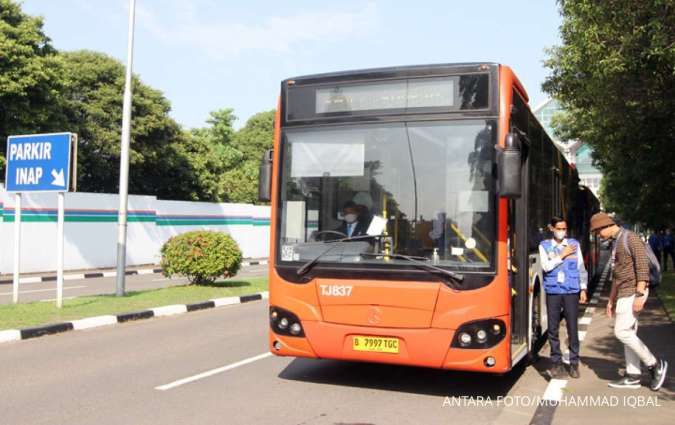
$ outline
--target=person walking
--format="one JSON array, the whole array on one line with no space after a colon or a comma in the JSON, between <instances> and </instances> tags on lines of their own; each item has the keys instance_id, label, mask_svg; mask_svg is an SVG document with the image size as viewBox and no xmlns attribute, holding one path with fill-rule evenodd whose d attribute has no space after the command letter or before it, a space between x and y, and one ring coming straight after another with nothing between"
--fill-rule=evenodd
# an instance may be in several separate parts
<instances>
[{"instance_id":1,"label":"person walking","mask_svg":"<svg viewBox=\"0 0 675 425\"><path fill-rule=\"evenodd\" d=\"M672 263L673 269L675 269L675 239L673 235L672 231L670 228L666 229L662 241L663 253L663 257L662 264L664 273L668 270L668 260L670 256Z\"/></svg>"},{"instance_id":2,"label":"person walking","mask_svg":"<svg viewBox=\"0 0 675 425\"><path fill-rule=\"evenodd\" d=\"M662 238L658 231L654 231L648 238L648 242L657 259L661 262L662 242Z\"/></svg>"},{"instance_id":3,"label":"person walking","mask_svg":"<svg viewBox=\"0 0 675 425\"><path fill-rule=\"evenodd\" d=\"M585 304L587 300L587 287L588 275L585 267L579 242L571 238L567 238L567 224L565 220L559 217L553 217L548 228L553 232L553 238L542 241L539 246L539 253L543 271L544 287L546 294L548 325L548 336L551 352L552 367L550 371L551 378L561 378L564 373L559 336L560 321L564 316L569 342L569 359L570 363L569 376L573 378L579 378L579 351L578 322L579 302Z\"/></svg>"},{"instance_id":4,"label":"person walking","mask_svg":"<svg viewBox=\"0 0 675 425\"><path fill-rule=\"evenodd\" d=\"M603 240L614 239L614 244L611 259L613 265L612 284L606 311L610 318L614 317L614 332L616 337L624 346L624 353L626 365L626 372L623 378L609 383L610 388L640 388L641 362L647 366L651 376L650 387L653 391L659 391L666 377L668 362L656 357L637 335L638 323L638 314L644 307L649 291L648 287L650 275L647 252L643 243L635 233L620 227L606 213L600 212L591 217L590 231L594 233L598 233Z\"/></svg>"}]
</instances>

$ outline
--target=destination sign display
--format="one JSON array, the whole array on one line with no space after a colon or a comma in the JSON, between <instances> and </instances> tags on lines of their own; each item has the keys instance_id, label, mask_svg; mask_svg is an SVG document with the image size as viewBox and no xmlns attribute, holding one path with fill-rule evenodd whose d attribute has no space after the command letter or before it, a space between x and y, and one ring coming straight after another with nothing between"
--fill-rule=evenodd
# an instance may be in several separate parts
<instances>
[{"instance_id":1,"label":"destination sign display","mask_svg":"<svg viewBox=\"0 0 675 425\"><path fill-rule=\"evenodd\" d=\"M327 78L326 83L318 83L314 80L306 85L301 81L289 81L285 98L285 118L290 121L319 120L347 117L398 115L454 112L459 111L489 110L490 75L486 73L391 79L374 79L370 81L331 81Z\"/></svg>"},{"instance_id":2,"label":"destination sign display","mask_svg":"<svg viewBox=\"0 0 675 425\"><path fill-rule=\"evenodd\" d=\"M410 79L395 81L353 85L337 85L332 87L320 88L316 90L316 113L321 114L325 113L373 110L400 109L438 107L452 107L454 103L456 77L447 77L445 78Z\"/></svg>"}]
</instances>

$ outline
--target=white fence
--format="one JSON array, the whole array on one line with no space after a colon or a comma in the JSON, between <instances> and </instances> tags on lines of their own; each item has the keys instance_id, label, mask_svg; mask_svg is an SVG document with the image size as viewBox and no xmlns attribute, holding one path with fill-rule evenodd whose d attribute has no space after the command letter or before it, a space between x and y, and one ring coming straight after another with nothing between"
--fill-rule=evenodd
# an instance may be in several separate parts
<instances>
[{"instance_id":1,"label":"white fence","mask_svg":"<svg viewBox=\"0 0 675 425\"><path fill-rule=\"evenodd\" d=\"M130 195L129 200L127 265L156 264L160 259L160 248L171 236L191 230L204 229L220 231L230 234L237 242L246 258L260 258L268 256L270 207L245 204L210 203L159 200L155 197ZM116 244L118 196L110 194L78 193L67 193L65 200L65 255L64 266L66 270L114 267L116 262ZM56 267L56 225L57 195L52 193L22 195L22 232L21 273L53 271ZM14 226L14 194L9 194L0 188L0 274L12 274Z\"/></svg>"}]
</instances>

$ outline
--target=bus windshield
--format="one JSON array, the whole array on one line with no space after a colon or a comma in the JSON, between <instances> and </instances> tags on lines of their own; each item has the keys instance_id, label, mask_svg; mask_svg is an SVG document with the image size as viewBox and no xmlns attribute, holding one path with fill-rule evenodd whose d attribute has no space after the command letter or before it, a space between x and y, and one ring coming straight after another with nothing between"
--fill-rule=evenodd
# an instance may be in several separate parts
<instances>
[{"instance_id":1,"label":"bus windshield","mask_svg":"<svg viewBox=\"0 0 675 425\"><path fill-rule=\"evenodd\" d=\"M385 264L408 265L404 260L388 257L387 253L414 256L438 266L471 271L488 271L494 268L496 213L495 179L493 171L496 121L469 119L446 121L391 123L286 129L283 134L279 215L280 219L278 257L279 263L307 262L322 254L319 263L331 263L337 267L353 265ZM354 241L335 243L339 239L358 236Z\"/></svg>"}]
</instances>

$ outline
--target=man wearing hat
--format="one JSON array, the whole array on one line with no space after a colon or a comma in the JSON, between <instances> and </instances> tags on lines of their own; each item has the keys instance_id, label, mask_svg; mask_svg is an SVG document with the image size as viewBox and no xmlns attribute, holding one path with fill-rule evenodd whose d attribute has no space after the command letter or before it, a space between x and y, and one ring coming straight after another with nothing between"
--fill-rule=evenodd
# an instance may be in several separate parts
<instances>
[{"instance_id":1,"label":"man wearing hat","mask_svg":"<svg viewBox=\"0 0 675 425\"><path fill-rule=\"evenodd\" d=\"M641 374L640 361L648 367L651 377L650 388L655 392L662 386L666 376L668 364L664 359L657 359L637 335L638 323L637 315L643 308L648 295L649 274L649 260L643 243L635 233L620 227L606 213L600 212L591 217L591 232L596 233L604 240L611 239L615 240L611 258L613 271L612 276L612 285L606 310L608 317L615 317L614 332L616 337L623 343L626 366L626 372L624 377L616 381L610 382L609 386L615 388L640 388L640 380Z\"/></svg>"}]
</instances>

